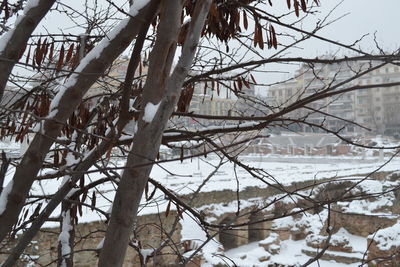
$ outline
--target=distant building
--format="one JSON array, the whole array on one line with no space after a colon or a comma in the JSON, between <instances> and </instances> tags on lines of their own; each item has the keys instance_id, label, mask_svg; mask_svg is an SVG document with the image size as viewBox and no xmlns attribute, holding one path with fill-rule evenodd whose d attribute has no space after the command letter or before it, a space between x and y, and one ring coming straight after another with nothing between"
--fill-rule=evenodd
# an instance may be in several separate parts
<instances>
[{"instance_id":1,"label":"distant building","mask_svg":"<svg viewBox=\"0 0 400 267\"><path fill-rule=\"evenodd\" d=\"M324 127L334 131L341 131L341 133L361 133L366 130L361 127L356 126L349 122L355 122L373 130L373 132L381 134L389 134L400 133L400 86L383 88L377 87L369 89L357 90L334 96L318 100L306 105L307 108L290 115L296 118L303 119L310 123L319 124L323 123ZM338 90L349 87L359 85L387 83L400 81L400 70L398 66L389 64L360 77L351 80L356 74L377 63L363 62L350 62L352 63L334 64L315 64L312 68L307 65L302 65L297 71L294 77L286 82L270 87L268 95L270 99L270 105L274 107L278 110L307 97L317 92L320 92L328 88L337 87L333 90ZM306 132L318 132L318 129L304 125L300 130ZM352 81L346 82L344 86L339 85L348 79Z\"/></svg>"},{"instance_id":2,"label":"distant building","mask_svg":"<svg viewBox=\"0 0 400 267\"><path fill-rule=\"evenodd\" d=\"M241 90L239 98L230 91L231 89L221 86L219 94L216 90L211 90L211 86L208 85L204 91L205 83L198 83L195 87L194 91L188 112L196 114L211 116L260 116L265 115L265 109L266 101L261 104L262 98L255 96L255 89L253 84L250 84L250 88L244 87ZM209 118L203 120L201 119L196 120L186 119L185 126L193 126L199 123L204 126L213 125L218 125L230 123L225 120L221 120ZM181 121L185 120L181 117Z\"/></svg>"},{"instance_id":3,"label":"distant building","mask_svg":"<svg viewBox=\"0 0 400 267\"><path fill-rule=\"evenodd\" d=\"M114 61L112 65L108 68L104 75L97 80L89 89L85 96L86 98L96 96L100 96L107 93L111 94L117 92L121 88L121 84L124 82L128 67L129 61L129 57L124 56ZM141 66L136 69L135 73L136 81L140 79L143 83L145 79L144 77L147 75L148 67L146 66Z\"/></svg>"}]
</instances>

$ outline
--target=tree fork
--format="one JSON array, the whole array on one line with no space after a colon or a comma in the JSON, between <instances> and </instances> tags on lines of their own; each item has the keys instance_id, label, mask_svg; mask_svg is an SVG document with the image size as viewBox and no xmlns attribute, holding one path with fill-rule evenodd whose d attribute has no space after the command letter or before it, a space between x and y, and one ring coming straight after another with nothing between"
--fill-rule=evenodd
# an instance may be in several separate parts
<instances>
[{"instance_id":1,"label":"tree fork","mask_svg":"<svg viewBox=\"0 0 400 267\"><path fill-rule=\"evenodd\" d=\"M99 266L122 266L126 250L131 232L137 217L137 213L144 188L148 180L149 174L152 168L152 164L158 152L162 135L168 120L174 109L178 101L182 85L193 60L211 1L207 0L197 2L185 43L182 49L182 54L173 72L166 81L165 86L165 91L153 120L149 123L143 121L143 111L139 120L139 130L135 136L123 175L114 200L111 218L99 260ZM173 15L176 23L174 28L170 24L168 34L174 33L175 40L178 34L180 17L182 6L182 2L177 0L172 3L168 0L168 4L163 11L167 14L171 13L168 19L171 19ZM150 88L144 91L144 100L152 100L155 89ZM133 165L140 165L142 162L148 165L138 168L134 168ZM154 49L151 53L158 54ZM152 60L157 60L153 56ZM155 78L147 76L149 79Z\"/></svg>"}]
</instances>

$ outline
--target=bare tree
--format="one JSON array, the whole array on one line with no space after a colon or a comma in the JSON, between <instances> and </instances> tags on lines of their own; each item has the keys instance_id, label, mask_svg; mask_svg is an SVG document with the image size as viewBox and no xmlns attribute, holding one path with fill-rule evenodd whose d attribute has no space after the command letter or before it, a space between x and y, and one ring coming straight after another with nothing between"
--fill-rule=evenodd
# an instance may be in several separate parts
<instances>
[{"instance_id":1,"label":"bare tree","mask_svg":"<svg viewBox=\"0 0 400 267\"><path fill-rule=\"evenodd\" d=\"M326 118L332 118L344 125L367 128L345 117L336 115L327 108L344 94L378 87L382 88L400 85L397 80L375 84L358 84L353 82L388 64L398 65L398 52L374 55L356 47L357 43L346 45L319 35L320 30L332 23L326 18L311 31L302 30L301 22L311 16L320 1L287 1L289 12L276 17L262 9L267 5L272 6L271 1L229 1L137 0L130 3L129 10L113 1L87 3L83 11L56 1L32 0L26 3L23 12L8 31L0 37L0 68L5 70L0 75L0 99L7 84L17 86L5 91L1 108L1 137L30 143L21 158L11 161L16 170L9 182L2 190L0 197L0 240L7 241L10 236L24 228L24 233L2 266L13 266L34 237L60 204L62 208L61 216L57 218L61 226L58 263L62 266L73 266L74 227L83 204L96 209L94 193L91 206L85 203L90 190L110 181L117 188L110 213L97 209L109 221L100 253L99 266L122 266L128 245L140 250L141 246L130 244L143 194L147 196L149 183L159 190L177 206L178 213L187 212L198 219L204 227L222 232L244 224L215 225L208 222L190 204L163 185L149 178L153 166L162 162L158 157L161 144L180 150L180 156L173 160L198 157L213 153L234 163L256 179L288 196L299 196L313 204L291 213L278 213L272 218L261 218L245 224L251 225L327 206L330 214L330 204L359 197L348 193L357 185L352 185L338 195L328 199L312 199L302 191L316 186L314 185L290 191L264 170L254 169L241 162L238 157L251 142L265 136L262 131L269 128L292 129L293 125L300 125L332 134L347 143L364 148L378 148L355 141L343 134L344 127L331 128L324 123ZM267 87L272 84L257 83L253 74L257 71L266 73L264 66L275 63L308 65L304 72L312 74L312 82L299 90L283 103L274 103L252 93L254 86ZM316 38L352 52L354 56L319 58L285 57L285 52L310 38ZM232 106L226 114L204 114L193 112L193 94L200 90L207 94L232 94L237 100L236 106ZM78 18L85 18L84 34L52 33L33 35L35 29L45 15L54 12L66 14L76 26ZM58 190L50 196L30 194L35 181L63 179ZM341 80L339 70L327 81L318 66L335 66L339 64L349 65L351 75ZM113 73L118 66L119 57L134 42L122 78ZM123 174L117 173L110 158L116 149L124 160ZM35 74L23 77L11 71L15 65L24 66ZM101 179L90 182L87 176L94 170L105 176ZM28 220L24 208L40 203ZM10 3L3 1L6 25L9 19ZM328 226L328 238L323 251L307 264L317 260L329 246L330 231ZM191 127L180 121L196 120L196 127ZM239 217L240 211L240 190L238 181L237 196ZM298 19L294 24L284 20L294 16ZM185 141L189 143L188 148L178 144ZM268 58L261 53L268 48ZM3 166L8 166L8 159L3 159ZM153 256L157 255L161 248L154 250ZM193 196L201 192L202 184ZM160 247L173 243L171 239ZM146 265L146 260L141 257L142 265ZM278 24L282 32L274 30ZM2 177L8 167L2 168ZM385 149L398 149L397 145ZM320 85L313 89L316 80ZM40 172L51 169L46 175ZM318 121L315 116L325 118ZM190 149L192 154L184 155Z\"/></svg>"}]
</instances>

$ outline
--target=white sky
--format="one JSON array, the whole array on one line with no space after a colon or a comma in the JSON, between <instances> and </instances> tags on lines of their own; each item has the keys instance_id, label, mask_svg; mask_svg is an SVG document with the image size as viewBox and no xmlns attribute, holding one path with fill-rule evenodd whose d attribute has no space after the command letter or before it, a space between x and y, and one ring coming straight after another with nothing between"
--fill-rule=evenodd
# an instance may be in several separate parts
<instances>
[{"instance_id":1,"label":"white sky","mask_svg":"<svg viewBox=\"0 0 400 267\"><path fill-rule=\"evenodd\" d=\"M330 20L337 18L348 13L348 15L321 31L319 35L347 44L351 44L365 34L369 34L360 44L363 49L368 52L376 49L373 40L373 35L376 31L377 39L382 48L388 51L393 51L399 47L400 32L398 11L400 10L400 0L345 0L341 1L337 0L320 0L321 5L318 9L319 13L313 18L307 18L304 23L304 28L311 30L318 18L323 18L332 8L341 3L337 9L330 15ZM312 39L305 42L297 49L292 49L286 56L316 57L328 53L351 54L351 51L343 49L338 52L338 48L334 45L316 39ZM49 32L56 33L62 29L66 33L73 33L78 34L82 33L82 29L72 28L66 28L67 20L59 13L55 12L45 17L43 24ZM276 70L289 73L287 74L274 74L270 75L260 74L255 74L257 80L266 83L276 81L291 75L298 66L278 66L274 65L267 68L271 70ZM272 0L273 4L267 11L276 14L288 11L285 0ZM62 3L69 4L75 8L82 9L84 1L68 0L63 0ZM267 57L276 52L273 50L265 50L260 52ZM281 32L282 28L275 26L277 32ZM123 0L115 1L115 3L127 3ZM43 32L43 28L37 30ZM291 17L295 18L294 13Z\"/></svg>"},{"instance_id":2,"label":"white sky","mask_svg":"<svg viewBox=\"0 0 400 267\"><path fill-rule=\"evenodd\" d=\"M304 22L304 29L312 30L317 20L324 18L334 7L338 6L330 15L328 21L334 20L344 15L345 16L317 33L319 35L348 45L353 43L364 35L368 34L358 45L366 52L376 51L374 40L374 33L376 33L376 38L381 48L388 52L392 52L400 47L400 28L398 24L400 20L398 13L400 6L400 0L383 0L379 1L371 0L320 0L321 6L317 8L318 12L314 18L309 17ZM298 49L292 49L286 56L315 57L327 54L350 55L355 53L347 49L339 49L336 45L312 38L302 43ZM266 83L275 82L284 78L291 77L298 66L279 65L275 64L268 69L279 70L288 74L281 74L259 75L259 79ZM278 8L278 10L287 11L286 1L282 1L273 8ZM280 28L276 25L276 30L278 33Z\"/></svg>"},{"instance_id":3,"label":"white sky","mask_svg":"<svg viewBox=\"0 0 400 267\"><path fill-rule=\"evenodd\" d=\"M349 44L360 38L364 34L371 33L362 44L363 48L369 50L373 49L373 34L376 30L378 39L384 48L392 50L399 45L400 29L398 25L400 21L399 16L400 4L400 0L345 0L341 1L335 0L320 0L321 5L317 10L321 13L316 16L323 18L333 7L342 2L338 8L333 13L331 17L332 19L348 13L348 15L319 33L329 38ZM313 40L311 43L307 43L307 47L303 51L305 55L316 56L331 50L337 49L332 45ZM57 32L59 28L64 28L63 18L59 14L55 13L51 16L47 16L45 20L46 28L51 32ZM281 11L287 12L286 0L273 0L274 7L270 8L272 13L278 14ZM68 0L64 0L63 3L69 3L78 9L82 7L83 1L79 2ZM311 28L315 20L309 18L306 22L305 27ZM123 3L124 1L113 1ZM66 31L73 31L71 28Z\"/></svg>"},{"instance_id":4,"label":"white sky","mask_svg":"<svg viewBox=\"0 0 400 267\"><path fill-rule=\"evenodd\" d=\"M350 14L321 32L321 34L337 41L341 41L348 44L352 43L364 34L370 34L362 44L362 48L366 50L371 50L374 48L373 37L374 32L377 32L377 39L384 49L391 50L395 49L399 47L400 28L398 25L400 20L399 18L400 0L383 0L379 1L373 0L344 0L337 10L333 13L334 17L338 17L344 14L348 13ZM306 50L312 57L330 50L335 49L333 45L325 44L321 44L321 42L313 42ZM322 14L326 14L333 6L342 1L332 0L321 0L321 8Z\"/></svg>"}]
</instances>

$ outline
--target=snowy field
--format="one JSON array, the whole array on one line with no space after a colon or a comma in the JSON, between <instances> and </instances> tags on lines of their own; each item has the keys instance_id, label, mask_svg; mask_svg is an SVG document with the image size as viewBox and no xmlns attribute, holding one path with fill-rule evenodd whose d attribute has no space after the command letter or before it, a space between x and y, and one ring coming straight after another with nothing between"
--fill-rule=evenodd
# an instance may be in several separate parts
<instances>
[{"instance_id":1,"label":"snowy field","mask_svg":"<svg viewBox=\"0 0 400 267\"><path fill-rule=\"evenodd\" d=\"M396 171L400 169L400 158L395 158L382 167L385 162L372 157L365 160L350 160L346 158L335 158L335 163L326 163L328 158L312 157L293 159L289 162L255 161L255 157L243 157L242 162L251 167L262 168L272 177L265 180L274 184L275 180L284 185L289 185L295 182L337 177L347 177L370 173L378 169L382 171ZM189 194L195 191L212 171L214 171L220 160L215 157L208 156L207 158L162 163L155 166L151 173L151 177L179 195ZM244 170L230 162L225 162L217 171L215 175L204 185L201 192L226 190L236 190L238 185L241 191L249 186L268 187L265 183L253 177ZM97 187L95 192L97 198L96 207L105 211L109 210L115 191L114 185L110 182ZM31 193L35 195L49 195L55 193L62 181L58 180L45 180L35 183ZM167 202L161 192L157 191L152 201L141 208L140 214L150 214L165 210ZM79 218L79 222L87 222L99 220L99 215L88 208L84 208L83 216ZM86 178L85 184L96 180L104 176L92 171ZM124 161L114 163L111 167L116 168L118 172L122 171ZM5 182L6 185L14 174L14 169L9 169ZM91 203L89 198L86 202ZM151 185L149 190L153 191Z\"/></svg>"}]
</instances>

